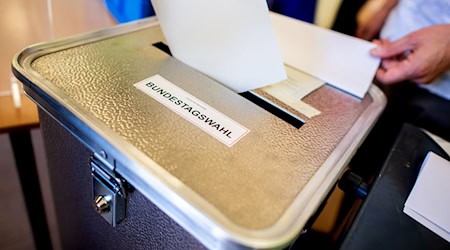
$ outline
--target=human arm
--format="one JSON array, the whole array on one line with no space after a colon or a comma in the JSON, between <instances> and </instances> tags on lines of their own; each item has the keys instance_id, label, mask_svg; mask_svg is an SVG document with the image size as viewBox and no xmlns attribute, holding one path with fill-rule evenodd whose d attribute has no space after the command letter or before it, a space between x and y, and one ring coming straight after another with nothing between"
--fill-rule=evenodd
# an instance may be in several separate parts
<instances>
[{"instance_id":1,"label":"human arm","mask_svg":"<svg viewBox=\"0 0 450 250\"><path fill-rule=\"evenodd\" d=\"M435 25L424 28L410 34L398 40L391 42L384 40L375 42L379 46L371 50L371 54L382 59L381 67L377 71L376 76L379 81L385 84L391 84L406 80L412 81L416 83L430 83L446 71L450 69L450 23L443 25Z\"/></svg>"},{"instance_id":2,"label":"human arm","mask_svg":"<svg viewBox=\"0 0 450 250\"><path fill-rule=\"evenodd\" d=\"M366 40L370 40L374 38L379 33L387 18L392 9L398 4L399 0L368 0L364 5L358 13L357 16L357 27L356 31L355 36Z\"/></svg>"}]
</instances>

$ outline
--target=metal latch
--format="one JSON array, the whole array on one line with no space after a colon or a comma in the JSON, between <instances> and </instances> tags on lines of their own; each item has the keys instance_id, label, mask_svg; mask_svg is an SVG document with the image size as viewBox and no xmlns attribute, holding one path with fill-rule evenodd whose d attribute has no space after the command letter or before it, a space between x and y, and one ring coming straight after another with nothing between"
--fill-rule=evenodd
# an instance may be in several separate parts
<instances>
[{"instance_id":1,"label":"metal latch","mask_svg":"<svg viewBox=\"0 0 450 250\"><path fill-rule=\"evenodd\" d=\"M126 192L124 180L122 180L109 164L100 160L95 157L91 157L90 163L92 172L93 182L93 195L94 199L93 203L96 211L99 214L114 227L124 219L126 215L127 192Z\"/></svg>"}]
</instances>

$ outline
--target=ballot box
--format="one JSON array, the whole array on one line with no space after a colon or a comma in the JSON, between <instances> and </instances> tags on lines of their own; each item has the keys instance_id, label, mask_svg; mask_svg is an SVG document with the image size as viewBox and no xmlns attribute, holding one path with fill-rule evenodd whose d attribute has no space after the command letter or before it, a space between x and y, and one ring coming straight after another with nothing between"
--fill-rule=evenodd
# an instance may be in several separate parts
<instances>
[{"instance_id":1,"label":"ballot box","mask_svg":"<svg viewBox=\"0 0 450 250\"><path fill-rule=\"evenodd\" d=\"M48 166L62 249L219 249L284 248L293 243L334 185L347 164L374 124L387 102L378 87L371 86L364 98L360 99L328 85L324 85L303 98L302 102L320 111L316 116L307 116L260 89L244 93L236 93L213 79L184 64L171 56L160 28L155 19L145 19L104 30L32 46L19 53L13 60L13 72L24 85L25 92L39 107L40 120L48 158Z\"/></svg>"}]
</instances>

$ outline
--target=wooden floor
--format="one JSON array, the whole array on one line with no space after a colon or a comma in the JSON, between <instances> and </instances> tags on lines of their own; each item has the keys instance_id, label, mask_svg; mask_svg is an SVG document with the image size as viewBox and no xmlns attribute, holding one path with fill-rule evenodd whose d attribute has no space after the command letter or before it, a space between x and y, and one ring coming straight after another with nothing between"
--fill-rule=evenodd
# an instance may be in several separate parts
<instances>
[{"instance_id":1,"label":"wooden floor","mask_svg":"<svg viewBox=\"0 0 450 250\"><path fill-rule=\"evenodd\" d=\"M11 61L14 55L24 48L32 44L108 27L115 25L115 22L105 7L103 0L18 0L8 1L0 1L0 97L12 101L10 88L11 84ZM16 169L8 134L5 132L0 134L0 250L35 249L34 244ZM52 202L46 169L45 155L42 140L39 129L33 129L31 133L37 162L42 191L54 247L59 250L56 232L56 224L52 207ZM4 110L6 104L1 104L0 112L18 112L18 110ZM15 120L9 120L2 123L7 123L14 127ZM22 101L22 105L35 105L26 101Z\"/></svg>"}]
</instances>

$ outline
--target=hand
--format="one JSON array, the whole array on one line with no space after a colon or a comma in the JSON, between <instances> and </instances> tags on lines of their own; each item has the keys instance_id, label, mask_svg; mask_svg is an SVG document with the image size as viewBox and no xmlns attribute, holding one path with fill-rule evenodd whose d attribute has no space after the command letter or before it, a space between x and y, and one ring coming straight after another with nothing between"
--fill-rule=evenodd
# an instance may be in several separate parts
<instances>
[{"instance_id":1,"label":"hand","mask_svg":"<svg viewBox=\"0 0 450 250\"><path fill-rule=\"evenodd\" d=\"M368 0L359 11L357 15L357 27L355 35L356 37L367 40L370 40L374 38L378 35L388 16L392 9L398 4L398 0Z\"/></svg>"},{"instance_id":2,"label":"hand","mask_svg":"<svg viewBox=\"0 0 450 250\"><path fill-rule=\"evenodd\" d=\"M371 50L371 54L376 57L382 58L382 63L376 74L377 79L384 84L390 84L408 80L418 83L430 83L446 71L450 69L450 24L444 25L437 25L424 28L410 34L394 42L390 42L386 40L378 41L373 41L380 46Z\"/></svg>"}]
</instances>

